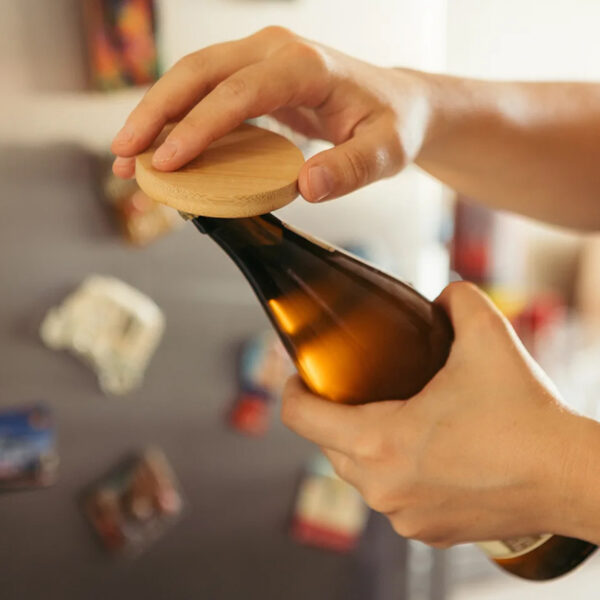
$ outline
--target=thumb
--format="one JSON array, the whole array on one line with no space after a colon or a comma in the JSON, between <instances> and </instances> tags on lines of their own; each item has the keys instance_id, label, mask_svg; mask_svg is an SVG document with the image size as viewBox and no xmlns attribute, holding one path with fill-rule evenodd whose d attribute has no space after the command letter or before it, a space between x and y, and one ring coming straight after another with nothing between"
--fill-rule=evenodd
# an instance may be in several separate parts
<instances>
[{"instance_id":1,"label":"thumb","mask_svg":"<svg viewBox=\"0 0 600 600\"><path fill-rule=\"evenodd\" d=\"M306 162L299 175L299 189L303 197L310 202L318 202L335 198L344 195L379 179L397 173L404 165L403 154L396 149L398 145L388 131L373 127L365 130L333 148L319 153Z\"/></svg>"},{"instance_id":2,"label":"thumb","mask_svg":"<svg viewBox=\"0 0 600 600\"><path fill-rule=\"evenodd\" d=\"M434 301L446 311L454 328L456 344L462 340L467 340L470 344L471 338L484 339L491 344L497 344L494 348L496 353L507 346L504 342L511 340L510 349L516 346L525 353L525 349L508 320L494 304L491 299L474 284L463 281L450 283Z\"/></svg>"}]
</instances>

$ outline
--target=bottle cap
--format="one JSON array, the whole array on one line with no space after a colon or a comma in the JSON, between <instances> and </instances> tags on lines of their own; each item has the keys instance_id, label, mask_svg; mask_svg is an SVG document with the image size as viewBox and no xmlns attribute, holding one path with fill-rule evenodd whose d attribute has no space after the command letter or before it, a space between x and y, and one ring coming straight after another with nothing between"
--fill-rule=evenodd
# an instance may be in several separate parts
<instances>
[{"instance_id":1,"label":"bottle cap","mask_svg":"<svg viewBox=\"0 0 600 600\"><path fill-rule=\"evenodd\" d=\"M301 151L285 137L264 129L246 124L242 125L214 142L197 157L186 165L173 172L162 172L152 167L152 155L168 132L167 128L151 147L136 158L136 179L141 189L154 200L187 214L226 218L255 216L278 209L292 201L298 195L297 178L304 159Z\"/></svg>"}]
</instances>

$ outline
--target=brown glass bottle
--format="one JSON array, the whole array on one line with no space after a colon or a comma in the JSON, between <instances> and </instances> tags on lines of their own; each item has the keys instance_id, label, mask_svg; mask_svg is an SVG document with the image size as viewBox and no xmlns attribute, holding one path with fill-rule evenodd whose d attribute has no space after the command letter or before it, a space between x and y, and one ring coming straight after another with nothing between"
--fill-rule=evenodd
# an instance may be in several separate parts
<instances>
[{"instance_id":1,"label":"brown glass bottle","mask_svg":"<svg viewBox=\"0 0 600 600\"><path fill-rule=\"evenodd\" d=\"M271 214L257 217L235 219L193 218L194 226L208 235L226 251L247 278L307 386L314 392L335 402L355 404L390 399L406 399L419 392L445 363L453 340L453 331L447 316L440 307L430 302L410 286L345 253L293 230ZM587 542L558 536L538 536L482 545L487 553L504 569L527 579L549 579L568 572L587 557L596 547Z\"/></svg>"}]
</instances>

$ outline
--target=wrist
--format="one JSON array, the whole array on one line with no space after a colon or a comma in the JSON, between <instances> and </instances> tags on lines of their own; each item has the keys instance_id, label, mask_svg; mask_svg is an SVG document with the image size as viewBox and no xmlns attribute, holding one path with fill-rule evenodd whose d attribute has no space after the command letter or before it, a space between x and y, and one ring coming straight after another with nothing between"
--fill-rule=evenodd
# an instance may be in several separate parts
<instances>
[{"instance_id":1,"label":"wrist","mask_svg":"<svg viewBox=\"0 0 600 600\"><path fill-rule=\"evenodd\" d=\"M436 75L429 73L406 68L393 68L391 70L396 81L396 89L395 96L397 100L395 108L397 119L398 135L402 142L408 162L416 162L420 156L432 142L439 122L439 104L436 100Z\"/></svg>"},{"instance_id":2,"label":"wrist","mask_svg":"<svg viewBox=\"0 0 600 600\"><path fill-rule=\"evenodd\" d=\"M496 118L493 98L484 82L471 79L432 73L413 71L412 76L419 79L428 115L427 125L419 153L415 158L415 162L425 169L437 165L438 169L449 162L449 158L453 157L457 151L463 152L469 148L469 140L479 140L481 128Z\"/></svg>"},{"instance_id":3,"label":"wrist","mask_svg":"<svg viewBox=\"0 0 600 600\"><path fill-rule=\"evenodd\" d=\"M417 82L416 87L419 89L427 117L423 133L422 143L418 153L415 157L415 162L425 159L430 155L435 155L437 146L440 140L444 139L452 132L453 126L462 111L455 103L458 96L456 87L460 85L462 80L433 73L411 70L406 73Z\"/></svg>"}]
</instances>

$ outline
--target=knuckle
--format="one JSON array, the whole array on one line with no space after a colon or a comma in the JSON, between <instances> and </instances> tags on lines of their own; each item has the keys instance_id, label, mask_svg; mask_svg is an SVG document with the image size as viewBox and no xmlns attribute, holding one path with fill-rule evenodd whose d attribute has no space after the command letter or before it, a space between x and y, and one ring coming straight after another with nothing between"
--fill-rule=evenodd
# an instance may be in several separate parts
<instances>
[{"instance_id":1,"label":"knuckle","mask_svg":"<svg viewBox=\"0 0 600 600\"><path fill-rule=\"evenodd\" d=\"M428 520L416 515L409 516L395 514L390 520L394 531L405 538L416 540L436 548L448 548L451 544L451 540L442 530L438 529Z\"/></svg>"},{"instance_id":2,"label":"knuckle","mask_svg":"<svg viewBox=\"0 0 600 600\"><path fill-rule=\"evenodd\" d=\"M256 35L260 37L266 38L275 41L284 40L295 37L295 35L292 31L285 27L277 25L270 25L265 27L258 31Z\"/></svg>"},{"instance_id":3,"label":"knuckle","mask_svg":"<svg viewBox=\"0 0 600 600\"><path fill-rule=\"evenodd\" d=\"M176 62L174 68L181 68L192 71L196 72L202 69L205 64L204 55L202 51L198 51L185 55Z\"/></svg>"},{"instance_id":4,"label":"knuckle","mask_svg":"<svg viewBox=\"0 0 600 600\"><path fill-rule=\"evenodd\" d=\"M432 547L439 549L445 549L453 545L453 536L449 528L439 525L428 524L419 535L419 540Z\"/></svg>"},{"instance_id":5,"label":"knuckle","mask_svg":"<svg viewBox=\"0 0 600 600\"><path fill-rule=\"evenodd\" d=\"M375 431L368 431L357 438L353 446L353 452L358 459L369 461L379 461L384 459L390 454L390 444L386 438L381 432Z\"/></svg>"},{"instance_id":6,"label":"knuckle","mask_svg":"<svg viewBox=\"0 0 600 600\"><path fill-rule=\"evenodd\" d=\"M383 513L383 514L391 512L397 508L390 494L384 489L377 487L371 487L363 491L363 497L368 506L377 512Z\"/></svg>"},{"instance_id":7,"label":"knuckle","mask_svg":"<svg viewBox=\"0 0 600 600\"><path fill-rule=\"evenodd\" d=\"M317 65L321 65L324 61L323 53L321 51L317 46L301 39L294 39L286 44L281 50L281 52L298 59L304 60Z\"/></svg>"},{"instance_id":8,"label":"knuckle","mask_svg":"<svg viewBox=\"0 0 600 600\"><path fill-rule=\"evenodd\" d=\"M226 96L230 99L240 99L247 95L249 87L246 81L243 78L239 77L230 77L219 84L218 89L220 93Z\"/></svg>"},{"instance_id":9,"label":"knuckle","mask_svg":"<svg viewBox=\"0 0 600 600\"><path fill-rule=\"evenodd\" d=\"M415 518L408 518L403 515L394 515L390 520L392 527L397 534L405 538L421 540L422 529Z\"/></svg>"},{"instance_id":10,"label":"knuckle","mask_svg":"<svg viewBox=\"0 0 600 600\"><path fill-rule=\"evenodd\" d=\"M336 474L343 480L347 481L352 471L352 462L350 458L345 456L341 456L334 459L330 459L331 464Z\"/></svg>"},{"instance_id":11,"label":"knuckle","mask_svg":"<svg viewBox=\"0 0 600 600\"><path fill-rule=\"evenodd\" d=\"M365 185L373 179L373 168L371 160L364 155L360 150L353 148L346 151L345 156L348 167L350 178L359 186Z\"/></svg>"}]
</instances>

